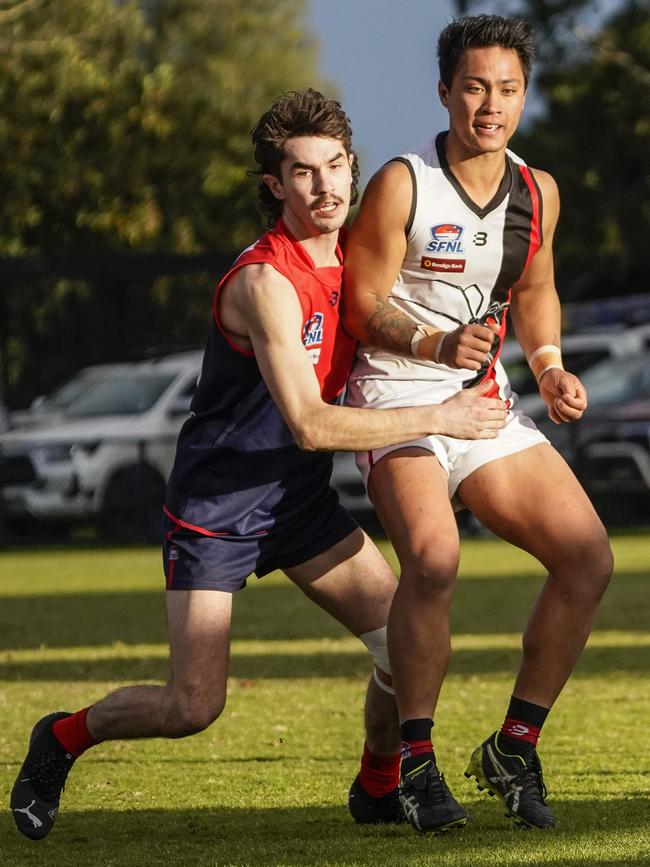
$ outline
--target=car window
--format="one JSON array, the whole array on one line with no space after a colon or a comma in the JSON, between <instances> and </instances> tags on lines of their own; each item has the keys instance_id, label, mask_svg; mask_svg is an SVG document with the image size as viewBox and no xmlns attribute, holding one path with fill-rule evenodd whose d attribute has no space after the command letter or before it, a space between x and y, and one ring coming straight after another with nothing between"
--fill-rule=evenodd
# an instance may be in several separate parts
<instances>
[{"instance_id":1,"label":"car window","mask_svg":"<svg viewBox=\"0 0 650 867\"><path fill-rule=\"evenodd\" d=\"M582 382L587 390L590 406L613 404L620 402L650 398L650 356L646 355L628 359L612 360L605 361L585 372L582 378Z\"/></svg>"},{"instance_id":2,"label":"car window","mask_svg":"<svg viewBox=\"0 0 650 867\"><path fill-rule=\"evenodd\" d=\"M106 369L90 369L81 371L66 381L43 399L39 409L56 410L64 410L70 406L96 383L107 376L108 372Z\"/></svg>"},{"instance_id":3,"label":"car window","mask_svg":"<svg viewBox=\"0 0 650 867\"><path fill-rule=\"evenodd\" d=\"M112 375L79 399L65 414L65 418L74 418L105 415L122 415L142 413L151 408L176 377L177 373L164 373L160 372L146 373L136 371Z\"/></svg>"},{"instance_id":4,"label":"car window","mask_svg":"<svg viewBox=\"0 0 650 867\"><path fill-rule=\"evenodd\" d=\"M569 350L563 350L563 362L566 369L579 376L585 371L602 361L610 358L610 352L606 347L588 350L581 349ZM503 363L512 388L520 396L524 396L538 393L538 387L535 379L525 359L522 357L513 361Z\"/></svg>"}]
</instances>

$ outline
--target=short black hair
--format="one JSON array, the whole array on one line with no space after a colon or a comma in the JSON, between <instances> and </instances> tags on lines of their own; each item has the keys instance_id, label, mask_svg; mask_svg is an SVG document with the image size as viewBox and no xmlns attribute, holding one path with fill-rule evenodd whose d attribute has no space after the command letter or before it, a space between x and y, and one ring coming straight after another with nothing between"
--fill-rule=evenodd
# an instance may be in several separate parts
<instances>
[{"instance_id":1,"label":"short black hair","mask_svg":"<svg viewBox=\"0 0 650 867\"><path fill-rule=\"evenodd\" d=\"M352 173L351 204L355 204L358 194L359 169L356 155L352 149L352 128L348 117L338 101L328 98L313 88L302 91L292 91L277 99L268 111L264 113L250 134L255 150L255 159L260 169L253 173L258 175L271 174L281 180L281 163L284 157L284 146L289 138L308 136L326 137L340 140L348 156L352 155ZM265 182L261 179L258 189L258 204L270 227L274 226L282 213L283 203L274 196Z\"/></svg>"},{"instance_id":2,"label":"short black hair","mask_svg":"<svg viewBox=\"0 0 650 867\"><path fill-rule=\"evenodd\" d=\"M524 83L527 88L534 57L534 42L532 30L526 21L520 18L505 18L495 15L482 14L474 16L465 16L453 21L444 28L439 37L437 50L440 74L440 79L447 88L451 87L454 75L465 49L498 46L507 49L514 49L519 56L524 76Z\"/></svg>"}]
</instances>

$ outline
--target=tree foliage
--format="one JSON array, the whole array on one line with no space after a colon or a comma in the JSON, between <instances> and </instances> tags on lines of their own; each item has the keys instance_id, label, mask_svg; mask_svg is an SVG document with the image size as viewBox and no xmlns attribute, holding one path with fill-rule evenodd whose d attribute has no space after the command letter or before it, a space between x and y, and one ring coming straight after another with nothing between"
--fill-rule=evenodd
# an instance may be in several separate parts
<instances>
[{"instance_id":1,"label":"tree foliage","mask_svg":"<svg viewBox=\"0 0 650 867\"><path fill-rule=\"evenodd\" d=\"M621 3L608 20L600 20L597 31L589 30L585 15L594 4L584 0L517 0L499 7L500 14L517 13L528 19L535 29L538 58L533 80L542 109L513 139L512 147L532 165L549 171L559 183L562 211L555 242L556 263L563 299L576 300L644 291L650 266L650 175L648 157L650 150L650 23L645 2L635 0ZM474 12L475 0L457 0L458 12Z\"/></svg>"},{"instance_id":2,"label":"tree foliage","mask_svg":"<svg viewBox=\"0 0 650 867\"><path fill-rule=\"evenodd\" d=\"M546 112L521 132L513 144L531 164L550 170L558 182L563 204L555 247L558 271L573 299L644 291L650 266L649 240L650 230L650 20L642 3L627 3L589 42L588 56L573 64L569 58L562 68L545 68L539 76L539 86L547 101Z\"/></svg>"},{"instance_id":3,"label":"tree foliage","mask_svg":"<svg viewBox=\"0 0 650 867\"><path fill-rule=\"evenodd\" d=\"M253 159L248 133L263 110L280 92L316 83L314 47L304 29L304 0L140 0L0 0L0 178L4 202L0 222L0 253L13 255L62 248L131 248L185 252L241 246L255 236L260 224L255 215L254 183L246 176Z\"/></svg>"}]
</instances>

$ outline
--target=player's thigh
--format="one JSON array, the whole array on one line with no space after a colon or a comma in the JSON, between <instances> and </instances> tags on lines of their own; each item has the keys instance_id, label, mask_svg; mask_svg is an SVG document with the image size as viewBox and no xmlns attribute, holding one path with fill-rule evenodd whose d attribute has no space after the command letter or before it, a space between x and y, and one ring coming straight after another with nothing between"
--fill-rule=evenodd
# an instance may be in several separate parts
<instances>
[{"instance_id":1,"label":"player's thigh","mask_svg":"<svg viewBox=\"0 0 650 867\"><path fill-rule=\"evenodd\" d=\"M285 569L285 573L308 597L349 629L356 636L385 625L396 586L395 575L375 545L361 529L357 529L326 551L297 566Z\"/></svg>"},{"instance_id":2,"label":"player's thigh","mask_svg":"<svg viewBox=\"0 0 650 867\"><path fill-rule=\"evenodd\" d=\"M422 448L407 448L391 452L380 460L372 469L369 481L369 493L378 515L396 551L402 570L402 579L412 574L434 578L438 575L454 575L458 565L459 545L457 526L449 498L447 474L433 453Z\"/></svg>"},{"instance_id":3,"label":"player's thigh","mask_svg":"<svg viewBox=\"0 0 650 867\"><path fill-rule=\"evenodd\" d=\"M552 446L543 443L483 465L470 474L459 486L459 495L462 501L482 523L499 536L534 555L552 571L566 563L592 562L595 557L607 560L609 549L606 532L585 492L564 460Z\"/></svg>"},{"instance_id":4,"label":"player's thigh","mask_svg":"<svg viewBox=\"0 0 650 867\"><path fill-rule=\"evenodd\" d=\"M171 680L174 689L190 695L225 697L229 658L232 603L232 593L213 590L178 590L167 592L167 615L170 650Z\"/></svg>"}]
</instances>

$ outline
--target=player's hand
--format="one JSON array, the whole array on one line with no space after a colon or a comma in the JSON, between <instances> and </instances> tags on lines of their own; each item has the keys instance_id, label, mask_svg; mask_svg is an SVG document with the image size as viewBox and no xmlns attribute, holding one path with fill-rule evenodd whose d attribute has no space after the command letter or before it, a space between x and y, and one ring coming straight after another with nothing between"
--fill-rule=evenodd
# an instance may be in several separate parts
<instances>
[{"instance_id":1,"label":"player's hand","mask_svg":"<svg viewBox=\"0 0 650 867\"><path fill-rule=\"evenodd\" d=\"M540 394L547 406L549 418L556 424L575 421L581 418L587 408L587 394L585 388L576 376L559 368L551 368L542 375L539 384Z\"/></svg>"},{"instance_id":2,"label":"player's hand","mask_svg":"<svg viewBox=\"0 0 650 867\"><path fill-rule=\"evenodd\" d=\"M441 414L441 428L438 433L462 439L482 439L495 438L500 430L505 426L508 408L506 402L495 398L488 398L484 396L493 385L492 379L472 388L462 390L442 403L438 408Z\"/></svg>"},{"instance_id":3,"label":"player's hand","mask_svg":"<svg viewBox=\"0 0 650 867\"><path fill-rule=\"evenodd\" d=\"M495 336L498 332L498 326L494 325L465 324L450 332L446 333L439 355L439 362L455 369L480 370L490 353Z\"/></svg>"}]
</instances>

